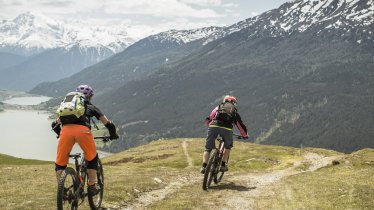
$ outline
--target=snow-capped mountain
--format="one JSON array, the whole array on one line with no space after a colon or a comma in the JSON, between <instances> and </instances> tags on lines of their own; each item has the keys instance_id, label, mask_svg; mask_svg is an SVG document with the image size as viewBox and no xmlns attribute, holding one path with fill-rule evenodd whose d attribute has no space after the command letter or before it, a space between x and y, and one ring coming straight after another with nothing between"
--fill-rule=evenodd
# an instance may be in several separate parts
<instances>
[{"instance_id":1,"label":"snow-capped mountain","mask_svg":"<svg viewBox=\"0 0 374 210\"><path fill-rule=\"evenodd\" d=\"M160 41L160 43L167 42L171 43L175 43L179 45L184 44L204 38L210 37L211 36L222 30L222 27L217 27L211 26L213 27L208 27L196 29L188 30L171 30L154 35L153 35L148 38Z\"/></svg>"},{"instance_id":2,"label":"snow-capped mountain","mask_svg":"<svg viewBox=\"0 0 374 210\"><path fill-rule=\"evenodd\" d=\"M316 33L316 37L322 35L325 29L341 29L341 33L337 35L342 37L353 32L353 31L360 34L357 38L356 42L369 41L373 41L374 27L368 30L368 26L374 24L374 0L295 0L284 4L277 9L271 10L259 15L234 24L226 27L209 27L191 30L171 30L147 37L150 39L157 40L161 43L171 43L179 45L194 41L201 39L205 39L205 44L239 31L246 29L250 33L248 38L265 36L268 37L284 37L296 32L301 33L315 26L322 26Z\"/></svg>"},{"instance_id":3,"label":"snow-capped mountain","mask_svg":"<svg viewBox=\"0 0 374 210\"><path fill-rule=\"evenodd\" d=\"M214 41L185 57L173 62L171 68L161 68L150 77L131 82L96 99L97 104L111 107L110 113L120 126L143 119L147 119L147 124L130 128L126 127L126 140L114 145L113 149L124 148L138 144L142 141L147 142L151 139L191 136L202 137L206 129L198 122L205 113L209 113L225 93L240 97L240 111L243 121L249 124L251 136L259 142L295 146L307 146L331 148L341 151L348 152L366 147L374 148L372 119L374 69L373 26L373 0L296 0L284 4L280 7L257 16L216 31L210 35ZM180 46L185 51L194 44L203 44L203 42L196 42ZM159 116L154 114L156 110L161 110L166 120L160 120ZM182 115L183 121L178 120ZM144 49L150 45L143 45Z\"/></svg>"},{"instance_id":4,"label":"snow-capped mountain","mask_svg":"<svg viewBox=\"0 0 374 210\"><path fill-rule=\"evenodd\" d=\"M202 136L205 132L199 121L224 94L233 94L240 98L240 111L243 121L249 123L252 137L260 142L295 146L299 145L331 148L348 152L364 147L374 148L374 134L372 126L372 111L374 82L373 19L373 0L298 0L288 2L277 8L227 27L218 27L181 31L173 30L147 37L135 43L122 52L69 78L52 83L41 85L33 90L34 93L50 95L63 94L84 78L90 78L90 84L104 91L94 99L98 105L111 108L108 112L120 126L146 118L148 123L141 126L126 127L126 140L113 145L112 149L127 148L153 139L186 136ZM155 110L161 110L166 120L160 120L159 115L155 115Z\"/></svg>"},{"instance_id":5,"label":"snow-capped mountain","mask_svg":"<svg viewBox=\"0 0 374 210\"><path fill-rule=\"evenodd\" d=\"M366 41L373 41L374 28L369 26L374 24L374 0L295 0L284 4L278 8L264 13L258 16L237 23L227 28L230 33L242 30L243 28L247 28L250 33L248 38L265 36L270 37L284 37L296 33L301 33L310 30L316 30L314 35L319 36L328 33L335 29L339 29L339 34L335 34L342 38L356 32L357 42Z\"/></svg>"},{"instance_id":6,"label":"snow-capped mountain","mask_svg":"<svg viewBox=\"0 0 374 210\"><path fill-rule=\"evenodd\" d=\"M4 20L0 22L0 52L9 53L29 57L22 63L8 67L0 66L0 74L3 75L0 79L0 88L23 90L27 90L42 82L49 81L55 81L72 75L87 67L97 63L123 50L136 41L127 34L125 26L112 27L92 26L75 21L70 23L57 21L42 15L27 12L18 16L13 20Z\"/></svg>"},{"instance_id":7,"label":"snow-capped mountain","mask_svg":"<svg viewBox=\"0 0 374 210\"><path fill-rule=\"evenodd\" d=\"M4 20L0 22L0 51L9 52L22 55L33 55L47 50L59 48L64 48L67 50L77 45L83 51L90 48L96 48L99 55L107 57L103 52L111 52L112 55L122 50L136 41L128 35L124 27L113 28L100 26L90 26L86 24L70 23L57 21L43 15L28 12L23 14L22 14L12 20Z\"/></svg>"}]
</instances>

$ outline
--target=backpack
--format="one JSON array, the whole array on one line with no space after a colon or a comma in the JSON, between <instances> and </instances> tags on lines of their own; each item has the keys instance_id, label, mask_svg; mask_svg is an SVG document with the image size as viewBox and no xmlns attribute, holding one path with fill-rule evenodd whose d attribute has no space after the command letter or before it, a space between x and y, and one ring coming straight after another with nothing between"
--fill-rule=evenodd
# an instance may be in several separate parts
<instances>
[{"instance_id":1,"label":"backpack","mask_svg":"<svg viewBox=\"0 0 374 210\"><path fill-rule=\"evenodd\" d=\"M225 122L232 123L234 122L234 118L236 113L236 106L229 102L224 102L226 103L221 103L218 108L216 118L215 118L216 120Z\"/></svg>"},{"instance_id":2,"label":"backpack","mask_svg":"<svg viewBox=\"0 0 374 210\"><path fill-rule=\"evenodd\" d=\"M86 103L86 99L84 95L84 94L77 92L71 92L67 94L62 102L56 112L57 116L60 120L62 124L75 123L80 122L86 111L87 104Z\"/></svg>"}]
</instances>

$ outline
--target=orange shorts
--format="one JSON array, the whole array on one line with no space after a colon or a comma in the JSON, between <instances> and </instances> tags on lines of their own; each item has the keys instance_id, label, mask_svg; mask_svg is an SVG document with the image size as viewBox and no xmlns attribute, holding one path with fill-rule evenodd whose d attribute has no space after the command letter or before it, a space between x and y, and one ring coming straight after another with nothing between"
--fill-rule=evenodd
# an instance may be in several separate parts
<instances>
[{"instance_id":1,"label":"orange shorts","mask_svg":"<svg viewBox=\"0 0 374 210\"><path fill-rule=\"evenodd\" d=\"M60 135L57 150L56 164L62 166L67 166L69 159L69 155L75 143L78 143L84 153L85 159L89 161L93 160L97 154L96 147L93 137L92 133L88 127L81 125L73 124L63 125Z\"/></svg>"}]
</instances>

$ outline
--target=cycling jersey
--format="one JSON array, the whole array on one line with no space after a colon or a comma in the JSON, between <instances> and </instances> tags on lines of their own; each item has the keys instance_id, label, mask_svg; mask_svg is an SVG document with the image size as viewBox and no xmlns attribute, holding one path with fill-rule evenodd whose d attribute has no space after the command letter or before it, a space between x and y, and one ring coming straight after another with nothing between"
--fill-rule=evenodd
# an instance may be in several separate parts
<instances>
[{"instance_id":1,"label":"cycling jersey","mask_svg":"<svg viewBox=\"0 0 374 210\"><path fill-rule=\"evenodd\" d=\"M95 106L88 101L87 101L85 113L78 121L70 123L64 123L67 124L74 124L83 125L88 127L91 128L90 122L92 117L95 117L99 120L100 117L104 115L103 114L100 109Z\"/></svg>"},{"instance_id":2,"label":"cycling jersey","mask_svg":"<svg viewBox=\"0 0 374 210\"><path fill-rule=\"evenodd\" d=\"M232 123L224 121L217 120L216 118L219 107L218 105L215 109L213 109L209 116L206 118L205 123L208 127L219 127L228 130L232 130L233 126L233 124L235 124L243 137L248 137L247 129L243 122L242 121L240 115L235 111L234 115L233 113Z\"/></svg>"}]
</instances>

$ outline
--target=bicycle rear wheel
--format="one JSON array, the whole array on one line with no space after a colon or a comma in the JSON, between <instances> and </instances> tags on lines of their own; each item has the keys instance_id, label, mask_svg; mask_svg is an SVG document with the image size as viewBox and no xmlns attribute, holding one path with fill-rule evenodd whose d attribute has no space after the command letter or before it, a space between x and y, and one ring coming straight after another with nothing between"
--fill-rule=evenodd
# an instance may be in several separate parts
<instances>
[{"instance_id":1,"label":"bicycle rear wheel","mask_svg":"<svg viewBox=\"0 0 374 210\"><path fill-rule=\"evenodd\" d=\"M104 177L102 164L100 159L98 160L97 175L97 180L101 190L100 191L97 195L90 195L92 194L88 193L88 201L91 209L100 209L101 203L102 203L104 187Z\"/></svg>"},{"instance_id":2,"label":"bicycle rear wheel","mask_svg":"<svg viewBox=\"0 0 374 210\"><path fill-rule=\"evenodd\" d=\"M74 169L69 167L63 171L58 181L57 198L57 209L60 210L66 209L75 210L78 208L78 201L74 193L78 187L78 183L76 179L76 173Z\"/></svg>"},{"instance_id":3,"label":"bicycle rear wheel","mask_svg":"<svg viewBox=\"0 0 374 210\"><path fill-rule=\"evenodd\" d=\"M214 149L210 156L205 170L203 182L203 187L202 185L203 190L207 190L210 186L212 180L214 176L216 170L214 166L216 164L214 164L216 157L218 153L217 149Z\"/></svg>"}]
</instances>

